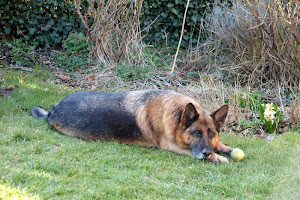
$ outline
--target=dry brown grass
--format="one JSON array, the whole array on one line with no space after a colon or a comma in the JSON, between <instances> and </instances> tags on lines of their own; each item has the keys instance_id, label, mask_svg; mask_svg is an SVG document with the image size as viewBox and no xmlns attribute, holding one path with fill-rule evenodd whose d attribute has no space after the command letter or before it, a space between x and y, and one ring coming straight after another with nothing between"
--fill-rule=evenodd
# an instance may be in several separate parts
<instances>
[{"instance_id":1,"label":"dry brown grass","mask_svg":"<svg viewBox=\"0 0 300 200\"><path fill-rule=\"evenodd\" d=\"M247 84L256 87L265 87L271 84L271 87L277 86L278 82L291 84L296 86L299 84L300 74L300 2L296 0L285 1L281 0L244 0L246 1L235 0L232 7L228 8L221 4L215 5L211 14L208 15L206 19L207 25L206 30L209 35L208 41L193 49L187 58L194 70L213 69L220 70L224 72L222 80L236 80L243 84Z\"/></svg>"},{"instance_id":2,"label":"dry brown grass","mask_svg":"<svg viewBox=\"0 0 300 200\"><path fill-rule=\"evenodd\" d=\"M300 129L300 98L299 94L294 94L294 97L290 105L287 110L287 114L290 121L293 125L299 127Z\"/></svg>"},{"instance_id":3,"label":"dry brown grass","mask_svg":"<svg viewBox=\"0 0 300 200\"><path fill-rule=\"evenodd\" d=\"M140 57L144 47L141 42L139 18L143 0L132 1L128 0L100 0L96 1L94 0L88 1L88 7L84 7L84 3L80 0L76 0L75 3L77 12L82 22L85 26L90 39L95 42L95 46L94 51L100 62L106 64L118 63L122 60L126 60L133 64L137 61L141 61Z\"/></svg>"}]
</instances>

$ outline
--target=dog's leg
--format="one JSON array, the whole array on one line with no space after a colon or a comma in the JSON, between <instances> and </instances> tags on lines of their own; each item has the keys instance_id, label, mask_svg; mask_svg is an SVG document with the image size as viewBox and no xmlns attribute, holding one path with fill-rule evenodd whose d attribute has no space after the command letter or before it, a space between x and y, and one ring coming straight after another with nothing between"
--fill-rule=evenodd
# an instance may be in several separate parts
<instances>
[{"instance_id":1,"label":"dog's leg","mask_svg":"<svg viewBox=\"0 0 300 200\"><path fill-rule=\"evenodd\" d=\"M209 160L216 163L229 163L229 160L225 157L219 155L215 153L213 153L209 156L208 160Z\"/></svg>"},{"instance_id":2,"label":"dog's leg","mask_svg":"<svg viewBox=\"0 0 300 200\"><path fill-rule=\"evenodd\" d=\"M225 145L220 142L219 143L218 145L214 150L217 152L225 154L230 155L231 152L233 148L229 147ZM225 157L221 156L216 153L212 153L210 157L208 159L213 162L222 163L229 163L228 159Z\"/></svg>"},{"instance_id":3,"label":"dog's leg","mask_svg":"<svg viewBox=\"0 0 300 200\"><path fill-rule=\"evenodd\" d=\"M230 155L230 154L233 149L233 148L230 147L225 145L220 142L219 143L216 149L215 150L215 151L225 154Z\"/></svg>"},{"instance_id":4,"label":"dog's leg","mask_svg":"<svg viewBox=\"0 0 300 200\"><path fill-rule=\"evenodd\" d=\"M163 149L171 151L179 154L188 155L192 156L192 151L187 149L184 149L179 146L178 145L171 142L161 142L159 146L160 149Z\"/></svg>"}]
</instances>

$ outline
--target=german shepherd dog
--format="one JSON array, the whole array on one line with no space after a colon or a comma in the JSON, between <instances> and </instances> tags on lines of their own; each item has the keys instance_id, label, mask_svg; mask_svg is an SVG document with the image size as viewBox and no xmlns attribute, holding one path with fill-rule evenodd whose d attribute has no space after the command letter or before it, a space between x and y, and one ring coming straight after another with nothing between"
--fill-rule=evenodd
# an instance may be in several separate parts
<instances>
[{"instance_id":1,"label":"german shepherd dog","mask_svg":"<svg viewBox=\"0 0 300 200\"><path fill-rule=\"evenodd\" d=\"M219 141L220 135L219 131L223 124L228 112L228 106L224 105L213 113L204 110L200 104L192 98L172 91L158 90L146 90L121 93L103 93L88 91L77 92L70 95L57 104L48 112L37 106L32 107L32 115L37 118L45 118L51 127L66 135L94 141L106 141L113 140L127 144L136 144L148 147L155 147L172 151L181 154L192 155L199 159L207 159L213 162L222 163L229 163L228 159L215 153L216 152L224 153L229 155L232 149Z\"/></svg>"}]
</instances>

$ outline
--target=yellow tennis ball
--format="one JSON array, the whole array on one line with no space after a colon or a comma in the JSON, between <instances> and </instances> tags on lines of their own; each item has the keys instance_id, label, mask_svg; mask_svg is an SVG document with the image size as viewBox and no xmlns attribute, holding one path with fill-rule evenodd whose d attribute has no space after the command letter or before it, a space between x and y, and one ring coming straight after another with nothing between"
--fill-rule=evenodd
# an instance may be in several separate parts
<instances>
[{"instance_id":1,"label":"yellow tennis ball","mask_svg":"<svg viewBox=\"0 0 300 200\"><path fill-rule=\"evenodd\" d=\"M244 156L244 152L240 149L238 148L236 148L232 150L230 154L231 158L237 161L239 161L243 160L245 155Z\"/></svg>"}]
</instances>

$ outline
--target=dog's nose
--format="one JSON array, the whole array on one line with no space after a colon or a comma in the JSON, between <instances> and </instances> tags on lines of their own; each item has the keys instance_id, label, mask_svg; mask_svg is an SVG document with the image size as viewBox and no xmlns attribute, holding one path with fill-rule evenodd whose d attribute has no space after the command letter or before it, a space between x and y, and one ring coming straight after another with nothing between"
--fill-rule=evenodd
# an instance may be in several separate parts
<instances>
[{"instance_id":1,"label":"dog's nose","mask_svg":"<svg viewBox=\"0 0 300 200\"><path fill-rule=\"evenodd\" d=\"M206 157L209 157L211 154L211 152L206 152L202 154Z\"/></svg>"},{"instance_id":2,"label":"dog's nose","mask_svg":"<svg viewBox=\"0 0 300 200\"><path fill-rule=\"evenodd\" d=\"M206 158L210 156L212 152L212 151L208 149L204 149L203 152L203 154Z\"/></svg>"}]
</instances>

